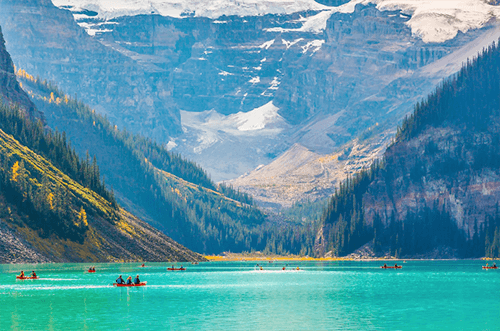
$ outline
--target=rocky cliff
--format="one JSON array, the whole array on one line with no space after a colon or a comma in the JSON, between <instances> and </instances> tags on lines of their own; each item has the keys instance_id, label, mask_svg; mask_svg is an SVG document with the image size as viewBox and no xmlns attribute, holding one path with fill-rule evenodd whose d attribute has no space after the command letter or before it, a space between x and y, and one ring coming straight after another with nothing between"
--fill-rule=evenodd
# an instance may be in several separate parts
<instances>
[{"instance_id":1,"label":"rocky cliff","mask_svg":"<svg viewBox=\"0 0 500 331\"><path fill-rule=\"evenodd\" d=\"M10 55L5 48L5 41L3 37L2 31L0 28L0 93L1 97L0 101L13 105L16 105L23 109L32 119L37 118L44 120L41 113L37 111L35 106L31 100L22 89L16 78L14 66Z\"/></svg>"}]
</instances>

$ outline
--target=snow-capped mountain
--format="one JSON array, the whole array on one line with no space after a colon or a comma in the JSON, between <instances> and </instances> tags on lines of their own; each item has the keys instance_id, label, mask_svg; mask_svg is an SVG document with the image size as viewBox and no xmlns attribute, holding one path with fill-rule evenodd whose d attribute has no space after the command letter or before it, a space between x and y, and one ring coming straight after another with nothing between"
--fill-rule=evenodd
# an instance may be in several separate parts
<instances>
[{"instance_id":1,"label":"snow-capped mountain","mask_svg":"<svg viewBox=\"0 0 500 331\"><path fill-rule=\"evenodd\" d=\"M313 0L220 0L214 1L192 0L151 0L147 1L133 0L51 0L56 6L69 9L73 11L77 20L91 16L99 20L108 20L124 16L147 15L155 14L165 16L179 18L190 16L217 19L223 16L252 16L272 14L283 15L306 11L325 11L308 20L304 20L303 26L297 29L274 28L274 31L319 31L325 29L328 18L335 12L352 13L356 5L360 4L364 5L375 4L380 11L398 11L412 18L406 24L411 27L413 35L421 38L425 42L442 42L454 38L459 31L464 33L471 29L483 28L491 19L500 17L500 9L493 5L495 1L472 0L352 0L339 7L333 8L322 5ZM91 26L81 23L91 33L95 33Z\"/></svg>"},{"instance_id":2,"label":"snow-capped mountain","mask_svg":"<svg viewBox=\"0 0 500 331\"><path fill-rule=\"evenodd\" d=\"M229 180L246 173L252 173L233 183L251 191L259 185L259 194L264 195L263 184L294 185L295 180L283 172L261 177L253 169L262 165L260 174L292 168L298 145L310 152L308 159L330 158L333 163L314 166L315 171L296 170L308 175L301 180L312 184L321 180L321 192L314 197L328 194L337 181L380 154L399 120L412 109L412 105L433 89L436 83L456 71L464 60L498 37L496 23L500 6L480 0L435 1L413 0L366 0L338 1L336 8L310 0L291 1L281 0L198 1L192 0L52 0L53 4L43 0L0 0L0 17L9 49L17 65L36 75L50 79L104 113L119 126L151 136L205 167L215 180ZM333 156L350 149L355 152L339 163ZM305 188L289 190L299 199L311 193ZM273 162L287 162L287 168L274 163L270 172L264 167ZM277 196L281 194L277 191L264 199L269 202ZM293 200L286 199L278 203L286 205Z\"/></svg>"}]
</instances>

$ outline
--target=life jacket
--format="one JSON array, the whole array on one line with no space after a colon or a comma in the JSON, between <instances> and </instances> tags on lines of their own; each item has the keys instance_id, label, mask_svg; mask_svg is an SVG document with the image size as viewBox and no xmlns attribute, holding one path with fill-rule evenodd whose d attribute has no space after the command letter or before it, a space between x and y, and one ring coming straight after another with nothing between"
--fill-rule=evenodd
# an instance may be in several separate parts
<instances>
[{"instance_id":1,"label":"life jacket","mask_svg":"<svg viewBox=\"0 0 500 331\"><path fill-rule=\"evenodd\" d=\"M127 284L132 284L132 280L131 279L127 279L127 280L126 284L129 285Z\"/></svg>"},{"instance_id":2,"label":"life jacket","mask_svg":"<svg viewBox=\"0 0 500 331\"><path fill-rule=\"evenodd\" d=\"M121 284L123 284L124 280L120 277L116 280L116 283Z\"/></svg>"},{"instance_id":3,"label":"life jacket","mask_svg":"<svg viewBox=\"0 0 500 331\"><path fill-rule=\"evenodd\" d=\"M135 285L136 284L140 284L140 282L139 278L136 277L134 280Z\"/></svg>"}]
</instances>

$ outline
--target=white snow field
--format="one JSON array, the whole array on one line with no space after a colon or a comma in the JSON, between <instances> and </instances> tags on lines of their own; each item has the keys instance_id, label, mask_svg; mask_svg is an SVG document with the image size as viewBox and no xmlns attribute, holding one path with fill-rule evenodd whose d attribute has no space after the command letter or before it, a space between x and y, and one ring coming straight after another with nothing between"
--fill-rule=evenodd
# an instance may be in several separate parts
<instances>
[{"instance_id":1,"label":"white snow field","mask_svg":"<svg viewBox=\"0 0 500 331\"><path fill-rule=\"evenodd\" d=\"M188 15L207 17L215 19L225 15L250 16L269 14L289 14L309 10L324 11L305 20L303 26L295 31L319 32L325 29L327 20L335 12L352 13L357 4L375 4L379 10L401 10L412 17L407 23L411 28L413 34L427 43L433 42L440 43L454 38L459 31L466 32L471 29L477 29L483 27L489 20L500 18L500 8L489 4L482 0L353 0L339 7L328 7L311 0L216 0L212 1L200 0L151 0L147 1L139 0L52 0L55 6L69 8L74 12L79 12L83 9L98 12L97 19L109 20L118 17L152 13L172 17L182 17ZM283 28L273 28L278 31Z\"/></svg>"}]
</instances>

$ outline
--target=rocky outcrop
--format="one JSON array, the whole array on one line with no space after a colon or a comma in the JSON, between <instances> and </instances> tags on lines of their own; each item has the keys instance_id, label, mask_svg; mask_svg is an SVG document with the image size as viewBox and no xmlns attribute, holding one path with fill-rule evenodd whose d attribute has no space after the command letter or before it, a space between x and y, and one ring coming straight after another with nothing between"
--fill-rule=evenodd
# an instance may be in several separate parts
<instances>
[{"instance_id":1,"label":"rocky outcrop","mask_svg":"<svg viewBox=\"0 0 500 331\"><path fill-rule=\"evenodd\" d=\"M29 97L22 89L16 78L14 70L14 66L11 58L5 47L5 40L4 40L1 28L0 29L0 101L21 107L31 118L38 118L43 120L43 115L37 111L35 106Z\"/></svg>"}]
</instances>

